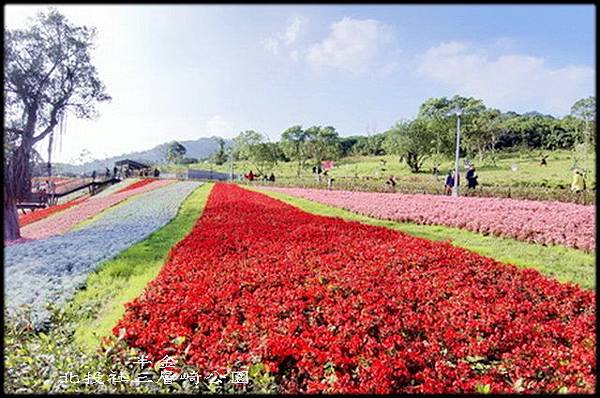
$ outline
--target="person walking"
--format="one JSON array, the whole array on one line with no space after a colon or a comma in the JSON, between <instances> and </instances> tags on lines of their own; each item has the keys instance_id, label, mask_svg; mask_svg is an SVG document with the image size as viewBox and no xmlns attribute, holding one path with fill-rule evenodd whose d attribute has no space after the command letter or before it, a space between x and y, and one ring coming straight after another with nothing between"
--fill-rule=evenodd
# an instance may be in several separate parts
<instances>
[{"instance_id":1,"label":"person walking","mask_svg":"<svg viewBox=\"0 0 600 398\"><path fill-rule=\"evenodd\" d=\"M454 185L454 173L453 171L449 171L445 179L444 186L444 194L447 195L451 195Z\"/></svg>"},{"instance_id":2,"label":"person walking","mask_svg":"<svg viewBox=\"0 0 600 398\"><path fill-rule=\"evenodd\" d=\"M478 184L477 179L478 177L475 170L475 165L471 164L466 174L466 178L468 182L468 188L471 189L475 189L475 188Z\"/></svg>"},{"instance_id":3,"label":"person walking","mask_svg":"<svg viewBox=\"0 0 600 398\"><path fill-rule=\"evenodd\" d=\"M385 183L386 186L386 190L391 190L391 192L395 192L396 181L394 175L391 175Z\"/></svg>"},{"instance_id":4,"label":"person walking","mask_svg":"<svg viewBox=\"0 0 600 398\"><path fill-rule=\"evenodd\" d=\"M575 169L574 171L572 184L571 185L571 191L575 193L583 192L586 188L585 179L582 171L578 169Z\"/></svg>"},{"instance_id":5,"label":"person walking","mask_svg":"<svg viewBox=\"0 0 600 398\"><path fill-rule=\"evenodd\" d=\"M275 182L275 178L274 173L271 173L269 177L269 181L271 182Z\"/></svg>"}]
</instances>

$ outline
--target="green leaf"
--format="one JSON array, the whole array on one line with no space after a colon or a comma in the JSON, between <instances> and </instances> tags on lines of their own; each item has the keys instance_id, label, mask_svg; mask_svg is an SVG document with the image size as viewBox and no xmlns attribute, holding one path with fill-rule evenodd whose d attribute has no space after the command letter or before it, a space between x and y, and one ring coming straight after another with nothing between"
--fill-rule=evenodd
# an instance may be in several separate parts
<instances>
[{"instance_id":1,"label":"green leaf","mask_svg":"<svg viewBox=\"0 0 600 398\"><path fill-rule=\"evenodd\" d=\"M476 392L484 394L486 394L490 393L491 389L491 387L489 384L481 385L478 384L476 387Z\"/></svg>"}]
</instances>

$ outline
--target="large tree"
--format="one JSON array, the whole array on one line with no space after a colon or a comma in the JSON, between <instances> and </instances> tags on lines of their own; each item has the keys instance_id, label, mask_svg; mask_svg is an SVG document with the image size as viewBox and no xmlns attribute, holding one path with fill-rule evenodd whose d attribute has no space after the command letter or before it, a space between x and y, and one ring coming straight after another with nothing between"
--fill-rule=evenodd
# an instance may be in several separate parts
<instances>
[{"instance_id":1,"label":"large tree","mask_svg":"<svg viewBox=\"0 0 600 398\"><path fill-rule=\"evenodd\" d=\"M276 143L266 142L255 144L249 147L250 154L248 159L254 166L259 175L264 175L273 169L273 167L277 165L278 161L282 159L283 155L279 147Z\"/></svg>"},{"instance_id":2,"label":"large tree","mask_svg":"<svg viewBox=\"0 0 600 398\"><path fill-rule=\"evenodd\" d=\"M28 198L31 191L31 173L30 160L34 145L42 140L52 132L65 112L72 111L78 118L91 118L97 115L95 105L100 101L110 100L91 60L90 51L93 47L96 32L94 28L73 25L58 11L51 9L47 12L40 12L25 29L5 29L4 68L5 134L4 144L5 164L4 225L5 239L15 239L20 237L16 202Z\"/></svg>"},{"instance_id":3,"label":"large tree","mask_svg":"<svg viewBox=\"0 0 600 398\"><path fill-rule=\"evenodd\" d=\"M256 131L252 130L245 130L247 131L240 132L237 137L234 138L233 152L233 156L235 160L250 160L252 153L252 146L262 143L266 142L266 137L262 134Z\"/></svg>"},{"instance_id":4,"label":"large tree","mask_svg":"<svg viewBox=\"0 0 600 398\"><path fill-rule=\"evenodd\" d=\"M297 125L289 128L284 131L281 136L281 145L284 153L289 159L297 161L297 176L299 177L307 159L308 158L306 144L307 138L307 134L302 128L302 126Z\"/></svg>"},{"instance_id":5,"label":"large tree","mask_svg":"<svg viewBox=\"0 0 600 398\"><path fill-rule=\"evenodd\" d=\"M400 161L404 161L409 167L412 173L416 173L420 171L425 160L433 154L433 149L432 142L435 142L435 131L428 128L427 120L421 117L411 121L400 121L391 129L385 133L386 137L383 144L386 153L400 155Z\"/></svg>"},{"instance_id":6,"label":"large tree","mask_svg":"<svg viewBox=\"0 0 600 398\"><path fill-rule=\"evenodd\" d=\"M338 134L334 127L330 126L323 127L319 126L314 126L306 129L307 141L306 146L308 155L315 160L316 164L320 164L324 160L328 160L337 159L341 153L341 148L340 139Z\"/></svg>"}]
</instances>

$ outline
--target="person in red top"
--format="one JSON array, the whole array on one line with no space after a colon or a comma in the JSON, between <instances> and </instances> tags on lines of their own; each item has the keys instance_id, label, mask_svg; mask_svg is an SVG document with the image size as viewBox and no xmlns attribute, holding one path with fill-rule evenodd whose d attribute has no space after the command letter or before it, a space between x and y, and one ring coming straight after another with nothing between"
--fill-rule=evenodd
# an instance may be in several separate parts
<instances>
[{"instance_id":1,"label":"person in red top","mask_svg":"<svg viewBox=\"0 0 600 398\"><path fill-rule=\"evenodd\" d=\"M249 180L249 181L253 181L255 177L255 176L252 171L251 169L249 173L245 175L245 178Z\"/></svg>"}]
</instances>

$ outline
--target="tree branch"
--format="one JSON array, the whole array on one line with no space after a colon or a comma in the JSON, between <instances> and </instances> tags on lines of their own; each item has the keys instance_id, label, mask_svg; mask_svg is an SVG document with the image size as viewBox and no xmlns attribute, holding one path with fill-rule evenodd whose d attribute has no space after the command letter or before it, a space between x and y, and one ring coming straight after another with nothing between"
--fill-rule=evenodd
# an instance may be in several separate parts
<instances>
[{"instance_id":1,"label":"tree branch","mask_svg":"<svg viewBox=\"0 0 600 398\"><path fill-rule=\"evenodd\" d=\"M49 124L41 133L36 136L32 136L32 140L34 144L41 140L50 133L51 133L58 123L57 116L60 110L64 108L64 104L67 98L65 98L54 104L50 115L50 119Z\"/></svg>"},{"instance_id":2,"label":"tree branch","mask_svg":"<svg viewBox=\"0 0 600 398\"><path fill-rule=\"evenodd\" d=\"M16 134L23 135L25 134L24 130L15 128L5 127L5 131L7 132L11 132Z\"/></svg>"}]
</instances>

